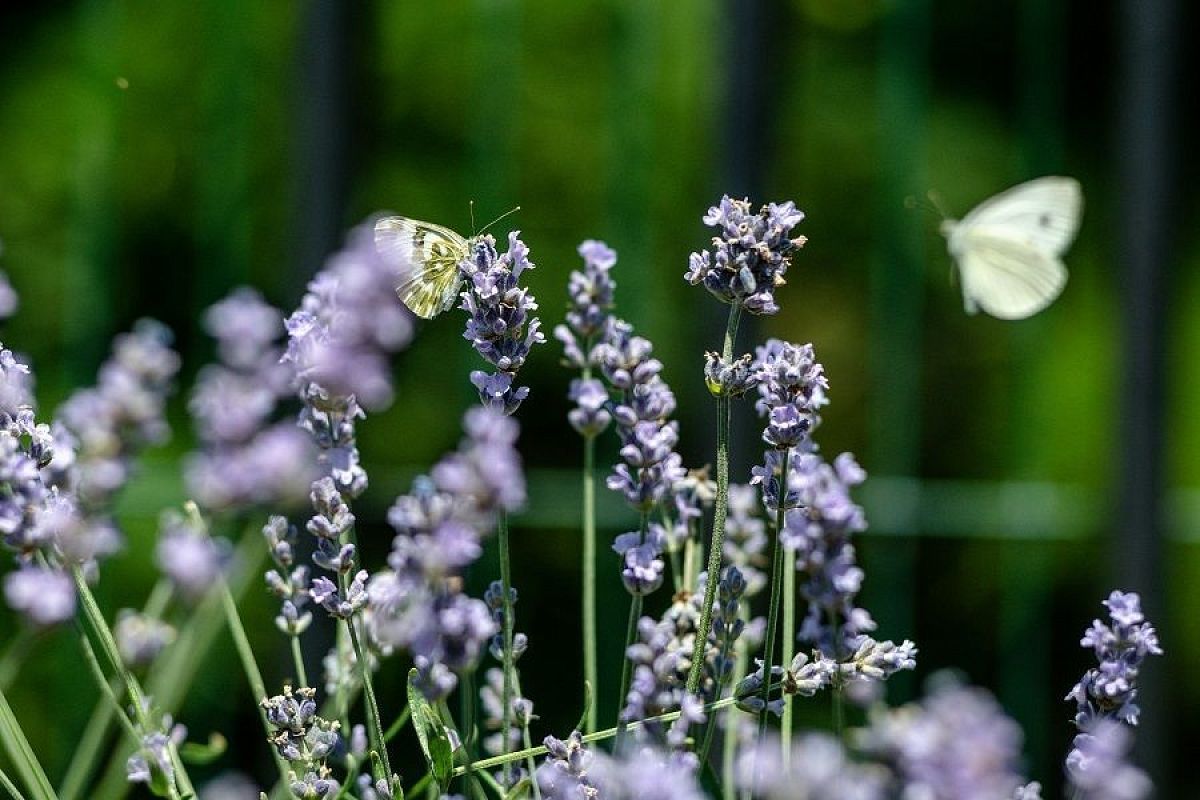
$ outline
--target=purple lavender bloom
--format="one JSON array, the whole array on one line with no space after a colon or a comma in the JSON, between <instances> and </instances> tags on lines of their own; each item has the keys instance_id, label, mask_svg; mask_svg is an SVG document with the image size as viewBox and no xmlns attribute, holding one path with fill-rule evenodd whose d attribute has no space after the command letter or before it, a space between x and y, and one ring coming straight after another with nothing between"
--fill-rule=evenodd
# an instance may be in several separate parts
<instances>
[{"instance_id":1,"label":"purple lavender bloom","mask_svg":"<svg viewBox=\"0 0 1200 800\"><path fill-rule=\"evenodd\" d=\"M723 549L725 562L737 566L746 583L745 596L752 597L763 589L767 582L765 549L768 541L765 522L761 517L762 506L759 492L753 486L744 484L731 484L729 488L728 513L726 524L726 536Z\"/></svg>"},{"instance_id":2,"label":"purple lavender bloom","mask_svg":"<svg viewBox=\"0 0 1200 800\"><path fill-rule=\"evenodd\" d=\"M565 325L558 325L553 333L563 344L565 357L569 366L584 368L595 363L591 347L604 332L610 318L615 288L610 272L617 260L617 253L601 241L585 240L577 249L584 262L584 271L571 271L568 282L569 305Z\"/></svg>"},{"instance_id":3,"label":"purple lavender bloom","mask_svg":"<svg viewBox=\"0 0 1200 800\"><path fill-rule=\"evenodd\" d=\"M609 427L612 417L606 407L609 402L609 395L602 382L597 379L576 379L571 381L568 397L577 404L568 414L568 421L574 429L586 438L596 437Z\"/></svg>"},{"instance_id":4,"label":"purple lavender bloom","mask_svg":"<svg viewBox=\"0 0 1200 800\"><path fill-rule=\"evenodd\" d=\"M267 304L256 290L245 286L234 291L206 311L203 320L206 331L217 340L220 359L231 368L249 372L260 370L265 361L278 361L276 343L284 331L282 314L279 310Z\"/></svg>"},{"instance_id":5,"label":"purple lavender bloom","mask_svg":"<svg viewBox=\"0 0 1200 800\"><path fill-rule=\"evenodd\" d=\"M736 200L724 195L718 206L711 207L703 219L705 224L718 230L720 235L712 237L713 254L706 250L691 254L685 278L693 285L701 284L722 302L739 304L753 314L775 314L779 309L774 296L775 289L784 283L784 277L792 256L805 242L805 237L790 238L790 231L805 217L790 201L782 204L769 203L753 215L749 200Z\"/></svg>"},{"instance_id":6,"label":"purple lavender bloom","mask_svg":"<svg viewBox=\"0 0 1200 800\"><path fill-rule=\"evenodd\" d=\"M47 626L64 622L74 616L76 604L75 588L70 577L61 571L34 566L25 566L5 576L4 586L7 602L13 609L22 614L32 623L39 626Z\"/></svg>"},{"instance_id":7,"label":"purple lavender bloom","mask_svg":"<svg viewBox=\"0 0 1200 800\"><path fill-rule=\"evenodd\" d=\"M1081 733L1074 738L1073 747L1066 760L1066 770L1069 782L1078 800L1143 800L1152 794L1153 786L1145 772L1130 763L1128 759L1133 737L1129 727L1110 719L1096 719L1089 732Z\"/></svg>"},{"instance_id":8,"label":"purple lavender bloom","mask_svg":"<svg viewBox=\"0 0 1200 800\"><path fill-rule=\"evenodd\" d=\"M127 666L143 666L152 662L163 649L175 639L176 633L173 627L162 621L128 609L122 609L118 614L113 633L122 659Z\"/></svg>"},{"instance_id":9,"label":"purple lavender bloom","mask_svg":"<svg viewBox=\"0 0 1200 800\"><path fill-rule=\"evenodd\" d=\"M786 765L782 757L779 741L774 737L751 741L739 751L736 763L736 785L761 800L792 800L797 797L806 800L883 800L892 796L888 791L889 775L887 770L874 765L856 763L837 739L823 734L808 734L794 741Z\"/></svg>"},{"instance_id":10,"label":"purple lavender bloom","mask_svg":"<svg viewBox=\"0 0 1200 800\"><path fill-rule=\"evenodd\" d=\"M706 352L705 357L704 377L706 385L711 394L715 396L727 395L733 397L740 397L759 384L760 377L753 364L751 355L745 355L727 362L717 352Z\"/></svg>"},{"instance_id":11,"label":"purple lavender bloom","mask_svg":"<svg viewBox=\"0 0 1200 800\"><path fill-rule=\"evenodd\" d=\"M33 403L32 383L33 379L28 365L19 361L13 353L0 345L0 422L5 427L10 427L23 410L32 409Z\"/></svg>"},{"instance_id":12,"label":"purple lavender bloom","mask_svg":"<svg viewBox=\"0 0 1200 800\"><path fill-rule=\"evenodd\" d=\"M311 281L299 309L285 321L289 339L285 361L295 369L298 390L303 401L312 391L310 383L320 387L316 394L331 396L352 396L369 409L385 408L391 402L392 394L388 356L406 346L411 339L413 328L412 316L395 296L393 270L375 245L374 222L369 221L350 232L345 248L330 257L322 271Z\"/></svg>"},{"instance_id":13,"label":"purple lavender bloom","mask_svg":"<svg viewBox=\"0 0 1200 800\"><path fill-rule=\"evenodd\" d=\"M602 798L609 800L704 800L705 795L699 784L699 765L695 754L676 751L665 751L653 746L642 745L612 758L598 754L589 773L590 778Z\"/></svg>"},{"instance_id":14,"label":"purple lavender bloom","mask_svg":"<svg viewBox=\"0 0 1200 800\"><path fill-rule=\"evenodd\" d=\"M211 538L206 531L187 518L169 511L162 519L156 554L159 567L183 595L193 601L203 596L221 576L230 555L228 540Z\"/></svg>"},{"instance_id":15,"label":"purple lavender bloom","mask_svg":"<svg viewBox=\"0 0 1200 800\"><path fill-rule=\"evenodd\" d=\"M499 755L521 749L523 736L522 730L533 719L533 703L514 691L511 700L510 724L506 735L504 729L503 696L504 675L502 669L493 668L486 670L484 682L479 691L485 730L492 732L483 738L483 750L490 755ZM506 775L502 772L497 777L502 784L513 785L522 777L514 768Z\"/></svg>"},{"instance_id":16,"label":"purple lavender bloom","mask_svg":"<svg viewBox=\"0 0 1200 800\"><path fill-rule=\"evenodd\" d=\"M479 390L482 404L512 414L527 394L527 387L514 388L512 382L534 346L545 341L540 329L540 319L530 316L538 307L533 297L519 282L521 274L534 266L528 257L528 249L515 231L509 234L507 251L501 256L497 251L494 237L486 235L474 239L472 253L458 266L465 281L460 307L470 315L463 335L473 347L497 372L492 376L472 373L472 381ZM500 375L508 376L507 382L495 379Z\"/></svg>"},{"instance_id":17,"label":"purple lavender bloom","mask_svg":"<svg viewBox=\"0 0 1200 800\"><path fill-rule=\"evenodd\" d=\"M489 408L473 408L464 417L465 438L456 452L448 455L434 467L431 478L417 479L410 494L398 498L388 517L397 534L388 562L390 569L376 574L369 583L369 630L373 640L386 652L399 647L411 653L422 677L422 689L433 699L446 696L458 683L454 673L474 668L487 644L499 629L487 603L464 596L459 571L480 557L482 536L493 531L499 510L514 511L524 503L525 484L516 447L517 427L513 419Z\"/></svg>"},{"instance_id":18,"label":"purple lavender bloom","mask_svg":"<svg viewBox=\"0 0 1200 800\"><path fill-rule=\"evenodd\" d=\"M932 690L921 704L875 715L859 741L863 749L894 769L898 784L896 796L928 798L932 800L989 800L1014 797L1019 788L1029 792L1018 769L1021 756L1022 734L1018 725L1004 714L1002 709L986 691L962 686L943 677L935 682Z\"/></svg>"},{"instance_id":19,"label":"purple lavender bloom","mask_svg":"<svg viewBox=\"0 0 1200 800\"><path fill-rule=\"evenodd\" d=\"M128 758L126 765L127 779L133 783L143 782L152 785L162 781L169 785L175 782L175 763L172 751L186 739L187 729L183 726L174 724L170 715L165 715L162 719L160 726L152 730L141 730L141 745L139 751Z\"/></svg>"},{"instance_id":20,"label":"purple lavender bloom","mask_svg":"<svg viewBox=\"0 0 1200 800\"><path fill-rule=\"evenodd\" d=\"M548 735L543 742L548 752L546 758L538 768L534 776L544 800L593 800L600 797L599 791L588 775L595 756L583 742L581 733L576 729L564 741Z\"/></svg>"},{"instance_id":21,"label":"purple lavender bloom","mask_svg":"<svg viewBox=\"0 0 1200 800\"><path fill-rule=\"evenodd\" d=\"M132 458L142 448L166 441L170 432L165 417L165 403L180 365L180 358L170 347L172 335L166 327L152 320L140 320L132 331L115 338L111 357L100 367L97 386L74 393L58 411L58 418L78 443L74 466L67 487L78 494L82 507L88 511L107 508L114 494L127 483L132 466Z\"/></svg>"},{"instance_id":22,"label":"purple lavender bloom","mask_svg":"<svg viewBox=\"0 0 1200 800\"><path fill-rule=\"evenodd\" d=\"M661 528L655 527L644 538L640 532L624 533L617 537L613 545L614 551L621 555L623 564L621 575L625 588L633 595L647 595L658 589L663 582L665 565L661 557L665 543Z\"/></svg>"},{"instance_id":23,"label":"purple lavender bloom","mask_svg":"<svg viewBox=\"0 0 1200 800\"><path fill-rule=\"evenodd\" d=\"M1099 665L1088 671L1065 698L1077 703L1076 726L1087 733L1098 719L1111 719L1131 725L1138 723L1139 708L1136 702L1138 677L1141 666L1147 656L1163 654L1155 629L1142 615L1139 594L1114 590L1103 604L1109 609L1111 625L1095 619L1081 640L1081 646L1094 650Z\"/></svg>"}]
</instances>

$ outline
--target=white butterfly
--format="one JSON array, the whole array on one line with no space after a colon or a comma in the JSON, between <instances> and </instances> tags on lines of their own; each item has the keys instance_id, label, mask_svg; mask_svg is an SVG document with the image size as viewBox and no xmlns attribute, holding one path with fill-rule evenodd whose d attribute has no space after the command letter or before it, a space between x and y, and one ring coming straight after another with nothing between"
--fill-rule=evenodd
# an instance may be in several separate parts
<instances>
[{"instance_id":1,"label":"white butterfly","mask_svg":"<svg viewBox=\"0 0 1200 800\"><path fill-rule=\"evenodd\" d=\"M396 269L396 291L401 300L411 311L426 319L434 317L453 306L462 282L458 264L468 256L476 238L466 238L446 227L401 216L380 218L375 224L375 241L377 249Z\"/></svg>"},{"instance_id":2,"label":"white butterfly","mask_svg":"<svg viewBox=\"0 0 1200 800\"><path fill-rule=\"evenodd\" d=\"M942 223L941 232L947 238L949 254L956 260L962 284L965 310L972 315L980 309L997 318L1011 320L1027 318L1048 306L1061 292L1067 280L1067 272L1061 257L1076 235L1082 215L1082 195L1079 183L1072 177L1048 176L1022 183L981 203L960 221L948 220Z\"/></svg>"}]
</instances>

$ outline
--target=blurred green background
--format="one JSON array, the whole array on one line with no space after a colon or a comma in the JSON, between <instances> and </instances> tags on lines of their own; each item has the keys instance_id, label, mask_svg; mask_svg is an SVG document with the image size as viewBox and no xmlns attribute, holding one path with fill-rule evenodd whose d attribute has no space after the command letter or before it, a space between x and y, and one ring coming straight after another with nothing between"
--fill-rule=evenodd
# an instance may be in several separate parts
<instances>
[{"instance_id":1,"label":"blurred green background","mask_svg":"<svg viewBox=\"0 0 1200 800\"><path fill-rule=\"evenodd\" d=\"M3 325L4 344L30 356L44 410L92 379L113 335L147 314L170 324L185 358L184 386L213 353L199 327L199 312L234 286L251 283L282 309L294 308L308 278L351 226L381 208L469 230L468 200L482 223L512 207L538 269L528 277L548 329L561 320L577 242L600 237L618 250L618 312L651 339L680 400L685 460L699 466L713 457L712 409L699 372L703 350L717 348L725 309L682 280L688 254L708 241L699 216L724 192L798 202L809 241L780 293L783 312L742 329L741 350L770 335L814 343L833 386L819 441L829 454L852 449L873 476L861 493L873 526L858 548L868 574L863 600L888 638L913 638L921 649L919 677L891 686L893 701L914 697L923 675L951 665L993 691L1026 728L1030 771L1057 795L1061 759L1073 734L1065 694L1092 659L1076 642L1112 586L1134 574L1169 655L1149 665L1143 759L1161 779L1160 797L1196 796L1199 785L1182 758L1200 733L1200 683L1185 678L1200 661L1200 592L1200 361L1200 241L1194 166L1155 139L1154 121L1122 123L1137 97L1177 114L1165 126L1180 143L1195 133L1194 105L1183 103L1188 62L1150 87L1121 79L1140 56L1117 4L1057 1L782 0L766 3L504 0L422 3L117 1L29 4L0 11L0 259L22 298L21 312ZM519 627L532 637L523 681L540 717L533 735L564 734L579 715L577 441L564 422L567 375L552 338L526 367L533 394L520 413L532 499L514 534ZM1016 324L965 315L934 214L904 204L934 188L953 216L1015 182L1049 172L1080 179L1087 203L1065 294L1042 315ZM373 487L361 504L367 559L379 564L391 540L382 515L397 491L457 440L459 415L474 399L466 374L476 365L455 312L423 326L412 348L396 359L397 405L363 424L360 436ZM61 774L95 697L81 673L71 630L40 637L10 696L53 780ZM181 390L173 405L174 441L149 455L121 506L129 547L106 567L100 592L108 610L141 603L151 583L156 512L183 499L178 460L192 442ZM222 635L180 714L197 737L222 729L235 746L210 772L233 766L265 780L271 769L248 691ZM1146 309L1149 326L1131 325L1127 233L1149 215L1157 223L1163 299ZM1131 458L1125 428L1145 380L1127 354L1140 335L1163 388L1148 399L1159 442ZM604 675L618 669L626 604L613 557L601 554ZM289 674L268 598L253 585L244 606L269 684ZM1159 154L1177 189L1131 211L1126 184L1145 161L1138 140ZM734 479L745 480L760 450L749 404L737 409ZM1147 475L1162 520L1128 521L1125 490ZM617 501L603 496L604 540L635 522ZM384 674L385 706L399 709L401 669ZM471 579L478 591L495 575L491 551ZM600 687L603 714L615 707L615 679ZM0 610L0 638L14 636L16 620ZM404 743L400 762L415 767L413 744ZM1189 31L1190 5L1171 29Z\"/></svg>"}]
</instances>

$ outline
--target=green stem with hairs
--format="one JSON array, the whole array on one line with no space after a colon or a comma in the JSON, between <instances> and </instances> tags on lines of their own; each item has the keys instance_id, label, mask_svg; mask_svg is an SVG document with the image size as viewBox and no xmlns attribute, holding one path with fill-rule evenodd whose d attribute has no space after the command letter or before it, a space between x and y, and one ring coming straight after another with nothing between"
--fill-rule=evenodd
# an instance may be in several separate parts
<instances>
[{"instance_id":1,"label":"green stem with hairs","mask_svg":"<svg viewBox=\"0 0 1200 800\"><path fill-rule=\"evenodd\" d=\"M783 621L782 662L785 668L789 667L794 656L796 629L796 589L795 550L786 549L783 570ZM785 771L790 768L791 743L794 721L793 697L785 694L783 714L781 722L781 743L783 764Z\"/></svg>"},{"instance_id":2,"label":"green stem with hairs","mask_svg":"<svg viewBox=\"0 0 1200 800\"><path fill-rule=\"evenodd\" d=\"M369 733L372 748L378 752L385 775L375 775L377 780L385 780L390 787L393 782L393 772L391 768L381 721L381 717L365 652L361 645L353 618L343 621L347 629L357 662L365 698Z\"/></svg>"},{"instance_id":3,"label":"green stem with hairs","mask_svg":"<svg viewBox=\"0 0 1200 800\"><path fill-rule=\"evenodd\" d=\"M704 666L704 656L712 620L712 609L717 582L715 578L719 573L722 558L728 502L729 478L729 449L731 397L723 391L717 398L717 423L716 494L708 563L708 576L699 624L696 634L693 656L686 687L689 693L697 695ZM732 360L733 348L742 309L737 303L731 305L723 344L722 357L726 362Z\"/></svg>"},{"instance_id":4,"label":"green stem with hairs","mask_svg":"<svg viewBox=\"0 0 1200 800\"><path fill-rule=\"evenodd\" d=\"M100 689L102 694L117 715L118 720L125 729L132 741L136 742L141 739L134 726L125 713L113 685L104 673L94 649L81 628L79 631L81 648L84 654L85 660L93 677Z\"/></svg>"},{"instance_id":5,"label":"green stem with hairs","mask_svg":"<svg viewBox=\"0 0 1200 800\"><path fill-rule=\"evenodd\" d=\"M596 583L596 555L597 541L595 513L595 436L585 435L583 444L582 507L583 542L582 547L582 575L583 651L585 680L592 688L590 693L585 724L585 733L595 732L598 722L598 649ZM585 364L582 371L582 380L591 379L590 364ZM590 339L586 344L585 354L591 352Z\"/></svg>"},{"instance_id":6,"label":"green stem with hairs","mask_svg":"<svg viewBox=\"0 0 1200 800\"><path fill-rule=\"evenodd\" d=\"M514 687L514 660L513 645L515 621L512 594L509 530L506 512L502 508L498 515L498 531L503 613L502 648L503 681L502 692L502 730L504 734L501 739L502 754L507 753L508 747L508 739L507 732L512 728L512 703ZM506 766L506 778L510 777L511 770Z\"/></svg>"},{"instance_id":7,"label":"green stem with hairs","mask_svg":"<svg viewBox=\"0 0 1200 800\"><path fill-rule=\"evenodd\" d=\"M291 645L291 651L298 685L302 687L309 687L308 680L303 659L299 636L295 634L290 635Z\"/></svg>"},{"instance_id":8,"label":"green stem with hairs","mask_svg":"<svg viewBox=\"0 0 1200 800\"><path fill-rule=\"evenodd\" d=\"M525 759L538 757L547 754L548 750L544 745L478 761L457 767L454 772L455 777L461 776L469 770L484 770ZM637 729L646 724L671 722L681 717L682 711L674 711L660 715L630 722L622 726L605 729L582 737L582 743L589 743L616 737L621 729ZM707 713L727 708L735 704L737 698L729 697L705 705L702 710Z\"/></svg>"},{"instance_id":9,"label":"green stem with hairs","mask_svg":"<svg viewBox=\"0 0 1200 800\"><path fill-rule=\"evenodd\" d=\"M768 706L772 672L774 661L774 648L778 625L783 583L783 557L781 541L781 535L785 522L787 507L787 491L790 450L786 449L782 453L781 466L777 486L777 507L772 562L771 590L764 647L762 699L763 706L760 711L758 728L760 741L766 730L769 712Z\"/></svg>"},{"instance_id":10,"label":"green stem with hairs","mask_svg":"<svg viewBox=\"0 0 1200 800\"><path fill-rule=\"evenodd\" d=\"M643 597L640 593L632 595L624 647L621 652L623 661L622 673L617 708L618 732L615 747L619 747L622 740L624 726L621 721L621 711L624 707L630 684L632 665L627 654L635 639L637 630L637 624L642 612L643 602ZM642 510L639 528L639 545L644 544L648 528L649 511Z\"/></svg>"},{"instance_id":11,"label":"green stem with hairs","mask_svg":"<svg viewBox=\"0 0 1200 800\"><path fill-rule=\"evenodd\" d=\"M735 800L735 763L738 740L734 721L727 717L722 760L722 800ZM745 676L748 668L749 657L748 648L744 640L736 646L737 656L733 676L733 686L737 686ZM748 603L744 598L739 604L739 618L745 620L748 615Z\"/></svg>"}]
</instances>

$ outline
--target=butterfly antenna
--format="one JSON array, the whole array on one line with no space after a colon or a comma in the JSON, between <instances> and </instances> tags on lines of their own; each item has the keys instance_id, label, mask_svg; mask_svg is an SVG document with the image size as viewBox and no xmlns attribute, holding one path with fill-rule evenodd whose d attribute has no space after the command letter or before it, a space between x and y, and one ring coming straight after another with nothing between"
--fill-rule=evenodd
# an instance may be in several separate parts
<instances>
[{"instance_id":1,"label":"butterfly antenna","mask_svg":"<svg viewBox=\"0 0 1200 800\"><path fill-rule=\"evenodd\" d=\"M481 235L494 225L509 216L521 210L521 206L518 205L498 217L483 227L476 235Z\"/></svg>"},{"instance_id":2,"label":"butterfly antenna","mask_svg":"<svg viewBox=\"0 0 1200 800\"><path fill-rule=\"evenodd\" d=\"M472 235L473 239L476 235L475 226L474 203L473 199L469 201L469 211L471 223Z\"/></svg>"}]
</instances>

